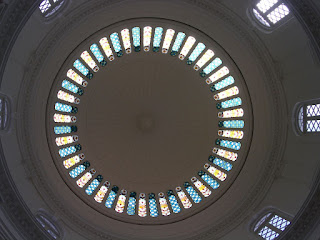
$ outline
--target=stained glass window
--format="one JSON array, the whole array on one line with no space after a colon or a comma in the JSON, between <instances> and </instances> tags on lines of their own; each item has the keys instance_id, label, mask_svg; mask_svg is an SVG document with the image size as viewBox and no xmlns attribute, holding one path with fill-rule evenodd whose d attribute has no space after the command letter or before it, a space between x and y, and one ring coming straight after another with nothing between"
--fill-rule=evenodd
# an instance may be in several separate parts
<instances>
[{"instance_id":1,"label":"stained glass window","mask_svg":"<svg viewBox=\"0 0 320 240\"><path fill-rule=\"evenodd\" d=\"M320 132L320 107L319 100L314 100L310 101L307 101L302 103L297 106L299 106L295 112L296 124L297 130L302 133L311 133L311 134Z\"/></svg>"},{"instance_id":2,"label":"stained glass window","mask_svg":"<svg viewBox=\"0 0 320 240\"><path fill-rule=\"evenodd\" d=\"M127 214L130 215L135 215L136 207L136 192L131 192L129 198L127 209Z\"/></svg>"},{"instance_id":3,"label":"stained glass window","mask_svg":"<svg viewBox=\"0 0 320 240\"><path fill-rule=\"evenodd\" d=\"M211 195L211 191L200 181L195 177L192 177L191 180L192 182L195 186L202 194L205 197L207 197Z\"/></svg>"},{"instance_id":4,"label":"stained glass window","mask_svg":"<svg viewBox=\"0 0 320 240\"><path fill-rule=\"evenodd\" d=\"M127 191L124 189L122 189L120 194L119 195L118 199L116 204L115 211L119 213L123 213L126 201L127 196L125 195L127 195Z\"/></svg>"},{"instance_id":5,"label":"stained glass window","mask_svg":"<svg viewBox=\"0 0 320 240\"><path fill-rule=\"evenodd\" d=\"M62 83L62 87L67 90L71 92L75 93L81 96L82 94L83 96L83 90L67 80L63 80Z\"/></svg>"},{"instance_id":6,"label":"stained glass window","mask_svg":"<svg viewBox=\"0 0 320 240\"><path fill-rule=\"evenodd\" d=\"M290 13L290 11L286 5L281 2L283 1L277 0L262 0L258 2L254 8L252 8L253 14L253 16L257 19L259 23L261 23L264 27L269 28L275 24L276 24Z\"/></svg>"},{"instance_id":7,"label":"stained glass window","mask_svg":"<svg viewBox=\"0 0 320 240\"><path fill-rule=\"evenodd\" d=\"M78 104L80 103L80 99L78 98L73 95L61 90L59 90L57 95L58 99L66 101L66 102Z\"/></svg>"},{"instance_id":8,"label":"stained glass window","mask_svg":"<svg viewBox=\"0 0 320 240\"><path fill-rule=\"evenodd\" d=\"M160 48L161 41L163 33L163 28L161 27L156 27L155 30L153 42L153 50L154 52L158 52Z\"/></svg>"},{"instance_id":9,"label":"stained glass window","mask_svg":"<svg viewBox=\"0 0 320 240\"><path fill-rule=\"evenodd\" d=\"M146 217L147 215L146 202L145 195L144 193L140 193L139 197L139 201L138 214L140 217Z\"/></svg>"},{"instance_id":10,"label":"stained glass window","mask_svg":"<svg viewBox=\"0 0 320 240\"><path fill-rule=\"evenodd\" d=\"M173 213L178 213L182 210L181 209L175 196L172 190L168 190L167 194L168 196L169 201L172 209Z\"/></svg>"},{"instance_id":11,"label":"stained glass window","mask_svg":"<svg viewBox=\"0 0 320 240\"><path fill-rule=\"evenodd\" d=\"M241 146L241 143L240 142L228 141L230 140L217 139L216 141L216 145L220 145L219 146L235 150L240 150Z\"/></svg>"},{"instance_id":12,"label":"stained glass window","mask_svg":"<svg viewBox=\"0 0 320 240\"><path fill-rule=\"evenodd\" d=\"M85 76L90 79L92 79L93 75L88 69L89 68L85 67L83 63L78 59L74 62L73 66L79 71L79 72Z\"/></svg>"},{"instance_id":13,"label":"stained glass window","mask_svg":"<svg viewBox=\"0 0 320 240\"><path fill-rule=\"evenodd\" d=\"M289 14L289 12L290 12L288 8L285 4L282 4L280 5L275 9L267 15L267 18L274 24L276 23Z\"/></svg>"},{"instance_id":14,"label":"stained glass window","mask_svg":"<svg viewBox=\"0 0 320 240\"><path fill-rule=\"evenodd\" d=\"M228 118L243 117L244 113L243 109L241 108L238 109L228 110L227 111L219 112L218 115L219 118Z\"/></svg>"},{"instance_id":15,"label":"stained glass window","mask_svg":"<svg viewBox=\"0 0 320 240\"><path fill-rule=\"evenodd\" d=\"M219 58L215 58L213 61L200 72L200 76L204 77L208 74L212 72L214 70L219 66L222 64L222 60Z\"/></svg>"},{"instance_id":16,"label":"stained glass window","mask_svg":"<svg viewBox=\"0 0 320 240\"><path fill-rule=\"evenodd\" d=\"M231 76L228 77L211 86L210 89L213 92L224 88L228 86L233 84L234 82L234 78Z\"/></svg>"},{"instance_id":17,"label":"stained glass window","mask_svg":"<svg viewBox=\"0 0 320 240\"><path fill-rule=\"evenodd\" d=\"M71 106L67 104L63 104L58 102L56 103L55 104L55 110L57 111L69 113L77 113L78 109L77 107Z\"/></svg>"},{"instance_id":18,"label":"stained glass window","mask_svg":"<svg viewBox=\"0 0 320 240\"><path fill-rule=\"evenodd\" d=\"M139 52L141 48L140 37L140 28L138 27L134 27L133 29L132 27L132 31L133 45L136 52Z\"/></svg>"},{"instance_id":19,"label":"stained glass window","mask_svg":"<svg viewBox=\"0 0 320 240\"><path fill-rule=\"evenodd\" d=\"M169 216L170 214L170 210L166 199L164 195L165 194L161 192L158 194L160 207L161 211L161 214L164 216Z\"/></svg>"},{"instance_id":20,"label":"stained glass window","mask_svg":"<svg viewBox=\"0 0 320 240\"><path fill-rule=\"evenodd\" d=\"M107 38L105 37L103 38L101 38L99 42L101 46L105 53L105 54L110 61L113 61L114 60L114 56L111 48Z\"/></svg>"},{"instance_id":21,"label":"stained glass window","mask_svg":"<svg viewBox=\"0 0 320 240\"><path fill-rule=\"evenodd\" d=\"M92 44L90 47L90 49L93 54L99 63L103 66L105 66L107 63L97 44Z\"/></svg>"},{"instance_id":22,"label":"stained glass window","mask_svg":"<svg viewBox=\"0 0 320 240\"><path fill-rule=\"evenodd\" d=\"M89 167L90 167L90 163L87 161L82 164L76 167L69 172L69 174L72 178L76 178L78 176Z\"/></svg>"},{"instance_id":23,"label":"stained glass window","mask_svg":"<svg viewBox=\"0 0 320 240\"><path fill-rule=\"evenodd\" d=\"M236 161L236 160L238 156L238 154L233 152L228 151L223 149L215 148L214 147L212 152L216 154L221 157L223 157L227 159L232 161Z\"/></svg>"},{"instance_id":24,"label":"stained glass window","mask_svg":"<svg viewBox=\"0 0 320 240\"><path fill-rule=\"evenodd\" d=\"M68 169L81 161L85 158L85 155L82 153L83 154L79 154L72 157L63 161L63 164L66 169Z\"/></svg>"},{"instance_id":25,"label":"stained glass window","mask_svg":"<svg viewBox=\"0 0 320 240\"><path fill-rule=\"evenodd\" d=\"M85 191L87 195L92 195L92 194L95 190L100 184L103 179L102 175L98 175L89 185L86 189Z\"/></svg>"},{"instance_id":26,"label":"stained glass window","mask_svg":"<svg viewBox=\"0 0 320 240\"><path fill-rule=\"evenodd\" d=\"M79 144L76 145L60 149L59 150L59 154L62 158L66 156L70 155L81 150L81 145Z\"/></svg>"},{"instance_id":27,"label":"stained glass window","mask_svg":"<svg viewBox=\"0 0 320 240\"><path fill-rule=\"evenodd\" d=\"M185 33L181 32L179 32L176 37L175 41L172 47L170 55L171 54L172 56L176 56L179 50L186 35Z\"/></svg>"},{"instance_id":28,"label":"stained glass window","mask_svg":"<svg viewBox=\"0 0 320 240\"><path fill-rule=\"evenodd\" d=\"M219 121L218 125L219 127L230 128L243 128L244 126L244 121L242 120L228 120L226 121Z\"/></svg>"},{"instance_id":29,"label":"stained glass window","mask_svg":"<svg viewBox=\"0 0 320 240\"><path fill-rule=\"evenodd\" d=\"M182 187L177 187L176 190L178 196L184 208L187 209L192 207L192 204L184 192L181 188Z\"/></svg>"},{"instance_id":30,"label":"stained glass window","mask_svg":"<svg viewBox=\"0 0 320 240\"><path fill-rule=\"evenodd\" d=\"M203 67L205 63L206 64L214 55L214 52L213 51L209 49L210 50L207 50L203 56L198 60L194 67L194 68L196 71Z\"/></svg>"},{"instance_id":31,"label":"stained glass window","mask_svg":"<svg viewBox=\"0 0 320 240\"><path fill-rule=\"evenodd\" d=\"M100 188L98 192L96 194L94 198L95 201L99 203L103 203L102 202L110 186L110 182L106 181Z\"/></svg>"},{"instance_id":32,"label":"stained glass window","mask_svg":"<svg viewBox=\"0 0 320 240\"><path fill-rule=\"evenodd\" d=\"M206 183L214 189L217 189L220 185L219 183L207 174L202 171L199 171L198 174Z\"/></svg>"},{"instance_id":33,"label":"stained glass window","mask_svg":"<svg viewBox=\"0 0 320 240\"><path fill-rule=\"evenodd\" d=\"M155 198L155 194L154 193L150 193L149 196L149 206L150 216L153 217L157 217L158 215L157 203Z\"/></svg>"},{"instance_id":34,"label":"stained glass window","mask_svg":"<svg viewBox=\"0 0 320 240\"><path fill-rule=\"evenodd\" d=\"M121 57L123 55L122 48L120 42L119 36L117 32L115 32L111 34L110 37L113 47L118 57Z\"/></svg>"},{"instance_id":35,"label":"stained glass window","mask_svg":"<svg viewBox=\"0 0 320 240\"><path fill-rule=\"evenodd\" d=\"M206 83L209 84L210 84L229 74L229 69L225 66L223 67L216 72L212 74L209 78L206 79Z\"/></svg>"},{"instance_id":36,"label":"stained glass window","mask_svg":"<svg viewBox=\"0 0 320 240\"><path fill-rule=\"evenodd\" d=\"M123 40L123 45L127 54L131 53L131 48L130 33L129 29L123 29L121 32L122 42Z\"/></svg>"},{"instance_id":37,"label":"stained glass window","mask_svg":"<svg viewBox=\"0 0 320 240\"><path fill-rule=\"evenodd\" d=\"M69 69L67 73L67 77L69 77L69 78L77 83L82 86L85 87L88 85L88 82L86 81L73 70L71 69Z\"/></svg>"},{"instance_id":38,"label":"stained glass window","mask_svg":"<svg viewBox=\"0 0 320 240\"><path fill-rule=\"evenodd\" d=\"M189 36L186 41L179 55L179 59L182 60L186 57L192 47L196 41L195 37Z\"/></svg>"},{"instance_id":39,"label":"stained glass window","mask_svg":"<svg viewBox=\"0 0 320 240\"><path fill-rule=\"evenodd\" d=\"M202 43L198 43L197 45L190 55L187 61L187 64L190 65L196 60L203 51L205 49L205 45Z\"/></svg>"},{"instance_id":40,"label":"stained glass window","mask_svg":"<svg viewBox=\"0 0 320 240\"><path fill-rule=\"evenodd\" d=\"M77 130L77 126L55 126L54 129L55 134L65 134L73 132L76 132Z\"/></svg>"},{"instance_id":41,"label":"stained glass window","mask_svg":"<svg viewBox=\"0 0 320 240\"><path fill-rule=\"evenodd\" d=\"M77 185L81 188L82 188L86 185L96 172L94 169L91 169L90 171L86 173L76 181Z\"/></svg>"},{"instance_id":42,"label":"stained glass window","mask_svg":"<svg viewBox=\"0 0 320 240\"><path fill-rule=\"evenodd\" d=\"M167 53L169 48L170 48L171 43L175 33L176 32L172 29L167 29L164 39L162 49L162 53Z\"/></svg>"},{"instance_id":43,"label":"stained glass window","mask_svg":"<svg viewBox=\"0 0 320 240\"><path fill-rule=\"evenodd\" d=\"M257 6L259 10L263 13L267 12L268 10L278 2L278 0L260 0L262 1L258 2L256 6Z\"/></svg>"},{"instance_id":44,"label":"stained glass window","mask_svg":"<svg viewBox=\"0 0 320 240\"><path fill-rule=\"evenodd\" d=\"M224 109L234 107L240 106L242 103L242 101L240 97L236 98L235 98L225 101L221 102L216 104L217 109L221 109L222 108Z\"/></svg>"},{"instance_id":45,"label":"stained glass window","mask_svg":"<svg viewBox=\"0 0 320 240\"><path fill-rule=\"evenodd\" d=\"M117 193L119 189L117 186L113 186L106 200L105 205L108 208L112 208L114 202L117 195Z\"/></svg>"},{"instance_id":46,"label":"stained glass window","mask_svg":"<svg viewBox=\"0 0 320 240\"><path fill-rule=\"evenodd\" d=\"M204 168L208 170L208 172L212 174L214 176L221 181L223 181L227 178L227 174L226 174L218 169L214 167L209 164L205 164L204 167Z\"/></svg>"},{"instance_id":47,"label":"stained glass window","mask_svg":"<svg viewBox=\"0 0 320 240\"><path fill-rule=\"evenodd\" d=\"M185 182L184 185L185 188L187 192L190 196L193 201L193 202L198 203L199 203L203 200L202 199L200 196L191 185L189 182Z\"/></svg>"},{"instance_id":48,"label":"stained glass window","mask_svg":"<svg viewBox=\"0 0 320 240\"><path fill-rule=\"evenodd\" d=\"M40 3L39 8L42 14L43 13L44 13L50 9L51 5L49 1L50 0L44 0Z\"/></svg>"},{"instance_id":49,"label":"stained glass window","mask_svg":"<svg viewBox=\"0 0 320 240\"><path fill-rule=\"evenodd\" d=\"M239 94L239 90L237 86L235 86L233 87L220 92L219 93L214 95L214 99L217 100L221 100L235 95Z\"/></svg>"},{"instance_id":50,"label":"stained glass window","mask_svg":"<svg viewBox=\"0 0 320 240\"><path fill-rule=\"evenodd\" d=\"M146 52L150 50L151 39L152 33L152 27L148 26L147 26L143 28L143 41L144 51L146 51Z\"/></svg>"},{"instance_id":51,"label":"stained glass window","mask_svg":"<svg viewBox=\"0 0 320 240\"><path fill-rule=\"evenodd\" d=\"M77 142L78 140L78 136L76 135L71 136L59 137L58 137L55 139L56 143L57 146L61 146L73 143L73 142Z\"/></svg>"},{"instance_id":52,"label":"stained glass window","mask_svg":"<svg viewBox=\"0 0 320 240\"><path fill-rule=\"evenodd\" d=\"M283 217L276 213L276 211L274 212L270 212L266 214L264 214L261 218L257 220L257 222L254 226L253 230L255 234L259 235L260 237L264 239L269 240L275 239L280 236L281 233L285 230L288 225L290 225L290 221L289 221Z\"/></svg>"},{"instance_id":53,"label":"stained glass window","mask_svg":"<svg viewBox=\"0 0 320 240\"><path fill-rule=\"evenodd\" d=\"M218 133L219 136L228 137L226 138L242 139L244 134L243 131L235 130L219 130Z\"/></svg>"},{"instance_id":54,"label":"stained glass window","mask_svg":"<svg viewBox=\"0 0 320 240\"><path fill-rule=\"evenodd\" d=\"M221 159L215 157L211 155L210 155L208 159L208 161L209 161L223 169L227 171L230 171L232 168L232 164L225 161Z\"/></svg>"},{"instance_id":55,"label":"stained glass window","mask_svg":"<svg viewBox=\"0 0 320 240\"><path fill-rule=\"evenodd\" d=\"M55 113L54 116L54 122L59 123L73 123L77 121L75 120L77 120L75 116L66 115L62 114L59 114Z\"/></svg>"},{"instance_id":56,"label":"stained glass window","mask_svg":"<svg viewBox=\"0 0 320 240\"><path fill-rule=\"evenodd\" d=\"M82 51L81 57L91 69L95 72L96 72L100 69L99 68L96 63L92 58L88 51L84 51L83 53Z\"/></svg>"}]
</instances>

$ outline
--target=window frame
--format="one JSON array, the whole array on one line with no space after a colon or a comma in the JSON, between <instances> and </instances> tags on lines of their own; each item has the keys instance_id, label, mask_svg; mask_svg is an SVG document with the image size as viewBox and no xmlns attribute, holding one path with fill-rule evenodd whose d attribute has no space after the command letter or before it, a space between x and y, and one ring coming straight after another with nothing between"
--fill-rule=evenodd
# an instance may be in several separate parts
<instances>
[{"instance_id":1,"label":"window frame","mask_svg":"<svg viewBox=\"0 0 320 240\"><path fill-rule=\"evenodd\" d=\"M11 123L11 101L8 96L4 95L5 94L0 93L0 132L1 134L6 133L9 131Z\"/></svg>"},{"instance_id":2,"label":"window frame","mask_svg":"<svg viewBox=\"0 0 320 240\"><path fill-rule=\"evenodd\" d=\"M47 0L50 4L51 5L46 11L42 13L40 7L40 6L44 0L41 0L38 6L39 11L42 17L48 21L52 20L55 16L57 16L59 12L65 8L68 1L69 0L57 0L55 3L54 0Z\"/></svg>"},{"instance_id":3,"label":"window frame","mask_svg":"<svg viewBox=\"0 0 320 240\"><path fill-rule=\"evenodd\" d=\"M320 135L320 128L319 126L319 131L312 132L308 132L307 129L307 121L310 120L320 120L320 114L319 116L315 116L307 117L307 108L309 105L313 105L320 104L320 99L311 99L313 100L308 100L301 102L297 103L293 111L293 122L295 127L294 128L295 132L299 135L309 135L307 136L314 135ZM301 131L300 124L300 115L299 117L300 111L301 108L303 111L303 128Z\"/></svg>"},{"instance_id":4,"label":"window frame","mask_svg":"<svg viewBox=\"0 0 320 240\"><path fill-rule=\"evenodd\" d=\"M257 4L262 0L253 0L248 9L248 15L250 19L259 30L266 33L270 33L274 31L276 29L285 24L293 17L292 12L289 7L286 1L287 0L280 0L264 13L257 7ZM268 19L267 15L273 11L282 4L284 4L289 10L289 14L284 17L277 22L273 23ZM260 22L260 20L255 16L254 9L267 21L270 26L271 27L267 26Z\"/></svg>"},{"instance_id":5,"label":"window frame","mask_svg":"<svg viewBox=\"0 0 320 240\"><path fill-rule=\"evenodd\" d=\"M271 207L268 208L263 210L259 212L251 223L249 229L250 227L249 231L254 235L256 239L261 239L265 240L266 239L259 235L259 232L265 227L267 227L273 231L279 234L275 239L280 239L281 235L289 228L292 223L292 221L293 217L283 212L278 209ZM276 215L290 222L288 226L287 225L283 231L281 230L269 223L270 220ZM271 214L267 217L266 217L264 221L260 224L256 230L255 229L256 225L268 214Z\"/></svg>"}]
</instances>

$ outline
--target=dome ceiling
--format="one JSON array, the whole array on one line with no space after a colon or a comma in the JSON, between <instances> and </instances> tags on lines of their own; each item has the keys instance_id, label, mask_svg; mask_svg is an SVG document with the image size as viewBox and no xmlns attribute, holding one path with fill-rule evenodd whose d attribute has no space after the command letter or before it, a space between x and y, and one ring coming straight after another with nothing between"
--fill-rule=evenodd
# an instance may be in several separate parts
<instances>
[{"instance_id":1,"label":"dome ceiling","mask_svg":"<svg viewBox=\"0 0 320 240\"><path fill-rule=\"evenodd\" d=\"M113 218L133 223L144 224L161 224L178 221L199 212L218 199L232 183L244 163L251 137L252 121L250 101L244 81L237 67L225 51L212 39L195 29L177 22L154 19L136 19L112 25L94 34L77 47L62 66L52 89L48 104L48 137L55 163L62 176L71 189L85 202L96 210Z\"/></svg>"}]
</instances>

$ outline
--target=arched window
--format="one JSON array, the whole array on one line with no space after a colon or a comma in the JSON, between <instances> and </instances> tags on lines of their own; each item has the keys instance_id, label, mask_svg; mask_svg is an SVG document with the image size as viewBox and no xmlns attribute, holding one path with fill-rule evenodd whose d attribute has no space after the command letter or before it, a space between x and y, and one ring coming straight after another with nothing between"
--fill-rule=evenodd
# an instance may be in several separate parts
<instances>
[{"instance_id":1,"label":"arched window","mask_svg":"<svg viewBox=\"0 0 320 240\"><path fill-rule=\"evenodd\" d=\"M284 20L288 18L290 11L286 4L284 4L282 0L259 0L254 2L256 3L251 7L250 12L251 17L257 22L259 27L261 27L265 30L270 30L282 24Z\"/></svg>"},{"instance_id":2,"label":"arched window","mask_svg":"<svg viewBox=\"0 0 320 240\"><path fill-rule=\"evenodd\" d=\"M0 132L3 132L8 130L10 123L10 102L7 96L0 94Z\"/></svg>"},{"instance_id":3,"label":"arched window","mask_svg":"<svg viewBox=\"0 0 320 240\"><path fill-rule=\"evenodd\" d=\"M318 100L314 100L308 101L298 104L294 112L295 120L295 125L298 132L298 133L303 134L309 134L320 133L320 99L316 99Z\"/></svg>"},{"instance_id":4,"label":"arched window","mask_svg":"<svg viewBox=\"0 0 320 240\"><path fill-rule=\"evenodd\" d=\"M45 18L47 18L55 14L64 4L66 0L42 0L39 6L40 11Z\"/></svg>"},{"instance_id":5,"label":"arched window","mask_svg":"<svg viewBox=\"0 0 320 240\"><path fill-rule=\"evenodd\" d=\"M35 215L36 219L39 223L45 230L53 239L62 239L62 232L60 228L58 226L55 220L42 210L41 210Z\"/></svg>"},{"instance_id":6,"label":"arched window","mask_svg":"<svg viewBox=\"0 0 320 240\"><path fill-rule=\"evenodd\" d=\"M288 219L289 217L277 210L273 209L266 212L265 210L256 220L255 220L253 225L252 230L256 236L260 239L272 240L275 239L280 236L281 233L289 226L291 222Z\"/></svg>"}]
</instances>

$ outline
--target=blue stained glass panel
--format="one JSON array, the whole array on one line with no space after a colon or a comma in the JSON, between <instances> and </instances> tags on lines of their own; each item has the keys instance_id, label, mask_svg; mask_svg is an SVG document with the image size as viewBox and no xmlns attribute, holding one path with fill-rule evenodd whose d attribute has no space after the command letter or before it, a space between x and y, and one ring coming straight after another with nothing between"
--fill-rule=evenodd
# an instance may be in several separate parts
<instances>
[{"instance_id":1,"label":"blue stained glass panel","mask_svg":"<svg viewBox=\"0 0 320 240\"><path fill-rule=\"evenodd\" d=\"M216 58L202 71L206 74L209 74L210 73L215 69L222 64L222 60L220 58Z\"/></svg>"},{"instance_id":2,"label":"blue stained glass panel","mask_svg":"<svg viewBox=\"0 0 320 240\"><path fill-rule=\"evenodd\" d=\"M238 97L238 98L231 99L223 102L219 103L217 103L217 107L220 103L221 104L221 107L225 109L226 108L234 107L239 106L243 103L242 102L241 98Z\"/></svg>"},{"instance_id":3,"label":"blue stained glass panel","mask_svg":"<svg viewBox=\"0 0 320 240\"><path fill-rule=\"evenodd\" d=\"M214 85L215 89L218 90L219 90L233 84L234 82L234 78L231 76L228 77L219 82L215 84Z\"/></svg>"},{"instance_id":4,"label":"blue stained glass panel","mask_svg":"<svg viewBox=\"0 0 320 240\"><path fill-rule=\"evenodd\" d=\"M174 52L178 52L186 35L185 33L181 32L180 31L177 35L177 36L174 43L171 51Z\"/></svg>"},{"instance_id":5,"label":"blue stained glass panel","mask_svg":"<svg viewBox=\"0 0 320 240\"><path fill-rule=\"evenodd\" d=\"M202 43L198 43L196 47L192 52L188 59L188 63L187 61L188 64L192 64L192 62L194 62L203 51L205 49L205 45Z\"/></svg>"},{"instance_id":6,"label":"blue stained glass panel","mask_svg":"<svg viewBox=\"0 0 320 240\"><path fill-rule=\"evenodd\" d=\"M151 199L149 199L149 204L150 216L152 217L156 217L158 216L158 212L156 200L153 198Z\"/></svg>"},{"instance_id":7,"label":"blue stained glass panel","mask_svg":"<svg viewBox=\"0 0 320 240\"><path fill-rule=\"evenodd\" d=\"M229 163L225 161L218 158L216 158L212 156L212 160L211 162L216 165L227 171L230 171L232 168L232 164Z\"/></svg>"},{"instance_id":8,"label":"blue stained glass panel","mask_svg":"<svg viewBox=\"0 0 320 240\"><path fill-rule=\"evenodd\" d=\"M136 203L136 198L134 197L129 197L129 199L127 209L127 214L130 215L135 215Z\"/></svg>"},{"instance_id":9,"label":"blue stained glass panel","mask_svg":"<svg viewBox=\"0 0 320 240\"><path fill-rule=\"evenodd\" d=\"M192 186L188 186L186 189L186 190L194 202L197 203L201 202L202 199Z\"/></svg>"},{"instance_id":10,"label":"blue stained glass panel","mask_svg":"<svg viewBox=\"0 0 320 240\"><path fill-rule=\"evenodd\" d=\"M178 213L182 210L181 209L175 196L173 195L169 195L171 196L168 196L169 201L171 205L172 209L174 213Z\"/></svg>"},{"instance_id":11,"label":"blue stained glass panel","mask_svg":"<svg viewBox=\"0 0 320 240\"><path fill-rule=\"evenodd\" d=\"M72 109L72 106L66 104L58 103L59 102L55 103L55 110L63 112L66 112L71 113Z\"/></svg>"},{"instance_id":12,"label":"blue stained glass panel","mask_svg":"<svg viewBox=\"0 0 320 240\"><path fill-rule=\"evenodd\" d=\"M80 88L73 84L67 80L63 80L62 83L62 87L67 90L74 93L79 93Z\"/></svg>"},{"instance_id":13,"label":"blue stained glass panel","mask_svg":"<svg viewBox=\"0 0 320 240\"><path fill-rule=\"evenodd\" d=\"M117 195L115 191L111 190L105 203L105 206L108 208L112 208L112 206L116 197L116 195Z\"/></svg>"},{"instance_id":14,"label":"blue stained glass panel","mask_svg":"<svg viewBox=\"0 0 320 240\"><path fill-rule=\"evenodd\" d=\"M84 165L81 165L77 167L70 171L69 174L72 178L75 178L81 174L86 168Z\"/></svg>"},{"instance_id":15,"label":"blue stained glass panel","mask_svg":"<svg viewBox=\"0 0 320 240\"><path fill-rule=\"evenodd\" d=\"M203 174L201 177L204 181L214 189L217 189L220 185L218 182L208 175L207 174Z\"/></svg>"},{"instance_id":16,"label":"blue stained glass panel","mask_svg":"<svg viewBox=\"0 0 320 240\"><path fill-rule=\"evenodd\" d=\"M140 29L139 27L135 27L133 28L132 29L133 45L135 47L140 47L141 43L140 42Z\"/></svg>"},{"instance_id":17,"label":"blue stained glass panel","mask_svg":"<svg viewBox=\"0 0 320 240\"><path fill-rule=\"evenodd\" d=\"M153 42L153 47L160 48L161 41L163 33L163 28L161 27L156 27L155 30Z\"/></svg>"},{"instance_id":18,"label":"blue stained glass panel","mask_svg":"<svg viewBox=\"0 0 320 240\"><path fill-rule=\"evenodd\" d=\"M78 58L74 63L73 66L80 72L85 76L87 76L89 72L89 71L82 63Z\"/></svg>"},{"instance_id":19,"label":"blue stained glass panel","mask_svg":"<svg viewBox=\"0 0 320 240\"><path fill-rule=\"evenodd\" d=\"M94 179L86 189L85 191L87 195L92 195L92 194L94 191L99 185L101 181L100 182L97 178L95 179Z\"/></svg>"},{"instance_id":20,"label":"blue stained glass panel","mask_svg":"<svg viewBox=\"0 0 320 240\"><path fill-rule=\"evenodd\" d=\"M101 52L97 44L92 44L90 47L91 52L93 53L95 57L100 63L104 61L105 61L104 57Z\"/></svg>"},{"instance_id":21,"label":"blue stained glass panel","mask_svg":"<svg viewBox=\"0 0 320 240\"><path fill-rule=\"evenodd\" d=\"M243 128L244 126L244 121L242 120L226 120L228 121L223 121L219 122L219 126L221 127L230 128Z\"/></svg>"},{"instance_id":22,"label":"blue stained glass panel","mask_svg":"<svg viewBox=\"0 0 320 240\"><path fill-rule=\"evenodd\" d=\"M122 52L122 50L119 37L118 33L114 32L116 33L112 33L110 36L111 41L113 46L116 53L119 53L121 50Z\"/></svg>"},{"instance_id":23,"label":"blue stained glass panel","mask_svg":"<svg viewBox=\"0 0 320 240\"><path fill-rule=\"evenodd\" d=\"M71 126L55 126L54 129L55 134L62 134L71 133Z\"/></svg>"},{"instance_id":24,"label":"blue stained glass panel","mask_svg":"<svg viewBox=\"0 0 320 240\"><path fill-rule=\"evenodd\" d=\"M62 158L68 155L75 153L77 150L75 147L76 146L69 146L71 147L64 148L59 150L59 154Z\"/></svg>"},{"instance_id":25,"label":"blue stained glass panel","mask_svg":"<svg viewBox=\"0 0 320 240\"><path fill-rule=\"evenodd\" d=\"M240 142L236 142L227 140L219 140L221 139L217 140L217 144L223 147L229 148L230 149L239 150L241 148L241 144Z\"/></svg>"}]
</instances>

